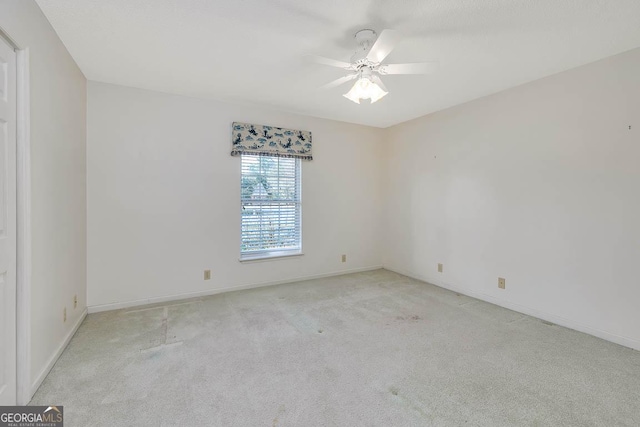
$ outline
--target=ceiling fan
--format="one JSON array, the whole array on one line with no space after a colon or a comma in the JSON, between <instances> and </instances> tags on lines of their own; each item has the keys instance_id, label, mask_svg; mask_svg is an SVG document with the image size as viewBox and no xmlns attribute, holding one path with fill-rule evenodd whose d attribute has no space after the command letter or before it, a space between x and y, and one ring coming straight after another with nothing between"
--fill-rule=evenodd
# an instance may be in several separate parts
<instances>
[{"instance_id":1,"label":"ceiling fan","mask_svg":"<svg viewBox=\"0 0 640 427\"><path fill-rule=\"evenodd\" d=\"M351 63L314 55L307 55L308 59L317 63L347 70L351 73L322 86L323 89L334 88L352 80L357 79L351 90L342 96L360 105L360 99L370 99L372 104L389 93L379 75L410 74L429 74L435 67L435 62L395 64L382 64L384 60L402 38L401 34L396 30L384 29L379 36L373 29L362 29L354 35L359 48L350 59Z\"/></svg>"}]
</instances>

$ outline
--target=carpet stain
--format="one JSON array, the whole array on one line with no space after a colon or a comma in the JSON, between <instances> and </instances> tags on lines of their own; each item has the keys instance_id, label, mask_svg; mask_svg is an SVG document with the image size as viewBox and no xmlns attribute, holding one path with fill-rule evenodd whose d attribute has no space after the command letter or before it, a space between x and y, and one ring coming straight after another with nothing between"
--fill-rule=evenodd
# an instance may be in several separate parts
<instances>
[{"instance_id":1,"label":"carpet stain","mask_svg":"<svg viewBox=\"0 0 640 427\"><path fill-rule=\"evenodd\" d=\"M508 324L509 324L521 321L526 319L528 317L523 315L524 316L505 322Z\"/></svg>"},{"instance_id":2,"label":"carpet stain","mask_svg":"<svg viewBox=\"0 0 640 427\"><path fill-rule=\"evenodd\" d=\"M162 338L160 344L146 348L140 350L140 352L146 352L166 347L173 346L182 345L183 341L175 341L167 344L168 319L168 308L166 305L163 309L162 321L161 326L161 330ZM151 356L151 358L157 357L157 354ZM174 334L173 338L175 339L176 337Z\"/></svg>"},{"instance_id":3,"label":"carpet stain","mask_svg":"<svg viewBox=\"0 0 640 427\"><path fill-rule=\"evenodd\" d=\"M273 420L272 426L274 427L278 426L279 421L279 417L283 415L285 412L285 406L283 403L278 409L277 413L274 419Z\"/></svg>"},{"instance_id":4,"label":"carpet stain","mask_svg":"<svg viewBox=\"0 0 640 427\"><path fill-rule=\"evenodd\" d=\"M422 320L422 318L420 316L416 315L412 315L410 316L396 316L396 320L400 320L401 321L406 320L415 321Z\"/></svg>"},{"instance_id":5,"label":"carpet stain","mask_svg":"<svg viewBox=\"0 0 640 427\"><path fill-rule=\"evenodd\" d=\"M412 402L409 397L400 394L400 390L396 387L390 387L389 390L393 396L397 396L400 401L404 406L420 415L423 419L430 419L433 417L427 413L419 404Z\"/></svg>"},{"instance_id":6,"label":"carpet stain","mask_svg":"<svg viewBox=\"0 0 640 427\"><path fill-rule=\"evenodd\" d=\"M184 343L181 341L177 341L179 342L175 342L166 344L162 344L155 346L143 349L139 349L141 353L152 352L157 352L158 354L153 355L153 353L150 357L150 358L154 358L158 356L161 350L165 348L169 348L179 346L180 346Z\"/></svg>"}]
</instances>

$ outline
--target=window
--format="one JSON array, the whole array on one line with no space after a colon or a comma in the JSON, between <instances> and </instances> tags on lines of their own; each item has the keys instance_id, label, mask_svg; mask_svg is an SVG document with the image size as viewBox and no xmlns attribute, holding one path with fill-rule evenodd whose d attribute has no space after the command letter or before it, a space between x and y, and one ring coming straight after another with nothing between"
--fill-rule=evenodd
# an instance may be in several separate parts
<instances>
[{"instance_id":1,"label":"window","mask_svg":"<svg viewBox=\"0 0 640 427\"><path fill-rule=\"evenodd\" d=\"M296 158L273 157L243 154L241 159L241 260L301 254L301 160Z\"/></svg>"}]
</instances>

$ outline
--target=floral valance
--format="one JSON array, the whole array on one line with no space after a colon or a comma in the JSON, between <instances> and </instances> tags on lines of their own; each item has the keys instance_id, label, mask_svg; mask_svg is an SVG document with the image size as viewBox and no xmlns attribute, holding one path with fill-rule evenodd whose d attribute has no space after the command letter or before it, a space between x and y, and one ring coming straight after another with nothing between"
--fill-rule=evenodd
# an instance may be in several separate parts
<instances>
[{"instance_id":1,"label":"floral valance","mask_svg":"<svg viewBox=\"0 0 640 427\"><path fill-rule=\"evenodd\" d=\"M248 154L279 157L299 158L305 160L312 160L312 135L310 131L305 131L262 125L234 122L232 136L232 156L239 156L243 154Z\"/></svg>"}]
</instances>

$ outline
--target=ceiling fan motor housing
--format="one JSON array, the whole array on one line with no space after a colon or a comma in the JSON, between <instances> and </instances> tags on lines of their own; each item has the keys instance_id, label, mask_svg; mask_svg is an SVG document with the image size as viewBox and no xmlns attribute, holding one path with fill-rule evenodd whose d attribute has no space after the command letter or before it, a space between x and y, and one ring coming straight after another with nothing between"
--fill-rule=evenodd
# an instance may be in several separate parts
<instances>
[{"instance_id":1,"label":"ceiling fan motor housing","mask_svg":"<svg viewBox=\"0 0 640 427\"><path fill-rule=\"evenodd\" d=\"M371 80L372 76L372 70L371 68L367 66L364 66L360 68L359 73L359 78L365 78Z\"/></svg>"}]
</instances>

